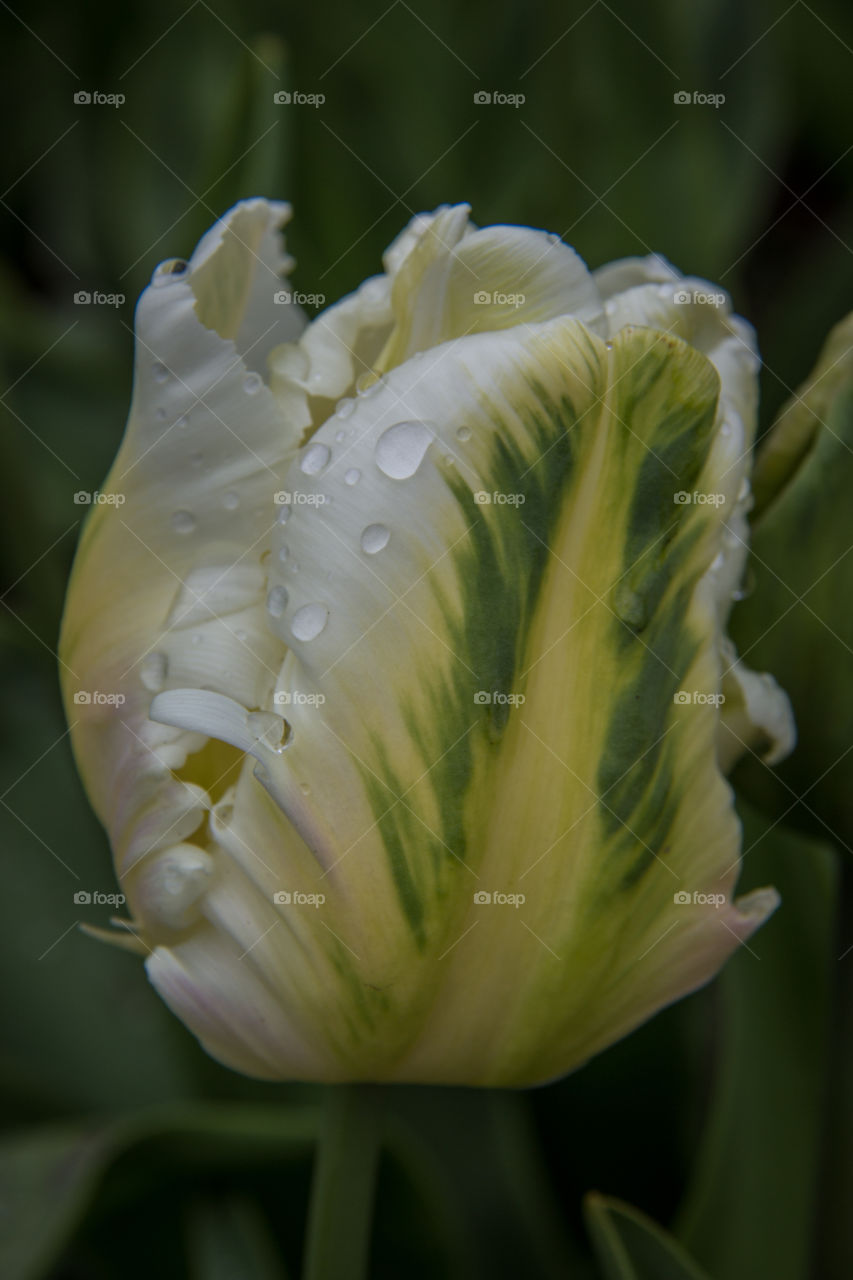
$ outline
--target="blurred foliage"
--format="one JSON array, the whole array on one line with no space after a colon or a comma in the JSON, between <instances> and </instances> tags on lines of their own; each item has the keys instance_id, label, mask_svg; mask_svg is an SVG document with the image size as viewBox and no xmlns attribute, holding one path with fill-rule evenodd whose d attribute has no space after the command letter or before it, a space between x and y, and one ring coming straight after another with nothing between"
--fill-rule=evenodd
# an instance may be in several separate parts
<instances>
[{"instance_id":1,"label":"blurred foliage","mask_svg":"<svg viewBox=\"0 0 853 1280\"><path fill-rule=\"evenodd\" d=\"M75 891L114 888L107 847L74 773L57 687L53 649L81 512L73 493L97 489L117 446L130 393L133 302L160 259L188 254L201 233L237 198L259 194L292 199L296 287L335 299L377 269L381 251L414 211L469 199L477 222L520 222L559 231L592 266L625 254L661 251L684 270L722 283L761 336L764 425L811 368L827 331L852 306L853 167L845 102L853 55L853 18L843 1L717 0L543 4L328 2L309 6L258 0L108 5L13 0L0 11L6 128L0 213L0 411L3 415L2 780L0 819L9 874L0 902L5 1040L0 1063L5 1140L0 1161L6 1232L0 1272L11 1280L143 1276L276 1280L299 1273L319 1089L253 1084L213 1064L149 989L139 962L82 937L77 921L105 922L106 910L75 904ZM842 751L850 724L830 719L840 652L818 616L834 609L841 632L843 589L832 577L765 640L764 610L785 608L761 561L807 594L816 575L814 549L843 554L850 457L826 439L795 497L796 533L759 529L755 596L736 611L736 629L793 692L804 744L774 783L753 763L744 881L779 885L785 905L715 985L663 1014L572 1078L526 1095L398 1088L388 1103L374 1223L372 1277L691 1277L843 1280L853 1272L850 970L849 871L837 861L850 767L838 766L829 789L814 780ZM814 785L806 836L789 829L783 795ZM275 103L281 89L326 95L321 108ZM74 305L77 290L125 295L118 307ZM476 91L525 94L523 106L475 104ZM675 92L725 94L722 106L674 103ZM122 106L75 103L75 93L124 94ZM849 443L849 402L832 422Z\"/></svg>"}]
</instances>

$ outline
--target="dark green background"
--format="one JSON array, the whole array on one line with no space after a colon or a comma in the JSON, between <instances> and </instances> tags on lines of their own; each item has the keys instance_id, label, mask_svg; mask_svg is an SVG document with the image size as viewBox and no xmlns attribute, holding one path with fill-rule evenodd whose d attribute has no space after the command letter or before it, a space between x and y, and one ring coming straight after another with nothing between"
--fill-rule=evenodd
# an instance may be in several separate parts
<instances>
[{"instance_id":1,"label":"dark green background","mask_svg":"<svg viewBox=\"0 0 853 1280\"><path fill-rule=\"evenodd\" d=\"M853 134L848 86L853 80L853 19L845 2L715 0L550 4L271 4L256 0L106 5L14 1L1 9L4 128L0 215L0 349L3 427L2 764L2 1114L13 1137L0 1159L7 1245L2 1275L102 1278L156 1275L217 1280L297 1274L321 1089L253 1085L211 1062L150 990L139 962L88 940L74 921L104 922L108 912L74 906L75 888L115 890L107 846L74 773L59 700L54 653L64 590L82 513L72 494L99 487L120 437L130 393L133 302L161 258L188 255L199 235L240 196L290 198L296 287L334 300L378 269L381 251L414 212L468 199L477 222L520 222L560 232L591 265L653 248L687 271L722 283L760 332L764 424L810 368L826 332L853 301ZM407 1089L392 1090L379 1188L371 1276L680 1276L642 1233L629 1248L635 1270L594 1271L579 1205L590 1189L629 1201L674 1232L716 1280L841 1280L853 1273L849 1006L853 927L841 923L847 833L795 811L808 836L748 813L744 886L775 882L785 906L712 987L670 1010L570 1079L527 1095ZM271 95L283 87L327 96L322 108L274 105ZM127 295L121 308L74 306L80 288ZM73 104L79 89L126 94L122 108ZM475 105L476 90L525 93L523 107ZM722 107L674 104L678 90L726 94ZM604 1201L589 1208L600 1251L612 1221ZM842 657L824 636L821 662Z\"/></svg>"}]
</instances>

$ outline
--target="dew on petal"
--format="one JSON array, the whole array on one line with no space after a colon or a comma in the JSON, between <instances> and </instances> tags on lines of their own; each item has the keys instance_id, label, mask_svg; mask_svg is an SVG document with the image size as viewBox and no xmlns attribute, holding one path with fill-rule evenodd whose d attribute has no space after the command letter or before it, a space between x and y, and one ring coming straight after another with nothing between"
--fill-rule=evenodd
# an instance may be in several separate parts
<instances>
[{"instance_id":1,"label":"dew on petal","mask_svg":"<svg viewBox=\"0 0 853 1280\"><path fill-rule=\"evenodd\" d=\"M288 601L288 594L285 588L281 586L275 586L269 593L267 599L267 609L272 617L277 618L282 616L286 608Z\"/></svg>"},{"instance_id":2,"label":"dew on petal","mask_svg":"<svg viewBox=\"0 0 853 1280\"><path fill-rule=\"evenodd\" d=\"M226 492L223 498L223 505L226 510L235 510L239 507L240 499L236 491L231 490Z\"/></svg>"},{"instance_id":3,"label":"dew on petal","mask_svg":"<svg viewBox=\"0 0 853 1280\"><path fill-rule=\"evenodd\" d=\"M189 419L188 414L183 414L177 418L174 425L180 429L184 428L188 425Z\"/></svg>"},{"instance_id":4,"label":"dew on petal","mask_svg":"<svg viewBox=\"0 0 853 1280\"><path fill-rule=\"evenodd\" d=\"M468 441L471 437L471 430L467 427L464 426L459 428L456 434L458 439L463 443Z\"/></svg>"},{"instance_id":5,"label":"dew on petal","mask_svg":"<svg viewBox=\"0 0 853 1280\"><path fill-rule=\"evenodd\" d=\"M179 510L174 512L171 518L171 524L172 528L176 533L183 534L190 534L195 530L197 523L195 516L190 512L186 510Z\"/></svg>"},{"instance_id":6,"label":"dew on petal","mask_svg":"<svg viewBox=\"0 0 853 1280\"><path fill-rule=\"evenodd\" d=\"M382 550L387 545L390 538L390 530L383 523L373 523L364 529L361 536L361 549L368 554L375 554Z\"/></svg>"},{"instance_id":7,"label":"dew on petal","mask_svg":"<svg viewBox=\"0 0 853 1280\"><path fill-rule=\"evenodd\" d=\"M165 408L159 406L155 411L155 419L158 421L165 421L167 416L167 412Z\"/></svg>"},{"instance_id":8,"label":"dew on petal","mask_svg":"<svg viewBox=\"0 0 853 1280\"><path fill-rule=\"evenodd\" d=\"M415 474L421 463L433 438L432 434L424 423L417 421L403 421L385 430L377 442L375 454L377 466L387 477L395 479L407 479Z\"/></svg>"},{"instance_id":9,"label":"dew on petal","mask_svg":"<svg viewBox=\"0 0 853 1280\"><path fill-rule=\"evenodd\" d=\"M351 398L345 398L339 402L336 409L336 413L339 418L346 418L350 416L354 410L356 402Z\"/></svg>"},{"instance_id":10,"label":"dew on petal","mask_svg":"<svg viewBox=\"0 0 853 1280\"><path fill-rule=\"evenodd\" d=\"M290 502L280 504L277 520L279 524L282 525L286 524L290 517L291 513Z\"/></svg>"},{"instance_id":11,"label":"dew on petal","mask_svg":"<svg viewBox=\"0 0 853 1280\"><path fill-rule=\"evenodd\" d=\"M169 377L169 371L165 365L161 362L157 362L152 365L152 375L155 381L159 383L164 383Z\"/></svg>"},{"instance_id":12,"label":"dew on petal","mask_svg":"<svg viewBox=\"0 0 853 1280\"><path fill-rule=\"evenodd\" d=\"M344 479L345 483L350 486L355 485L359 480L361 476L361 471L357 468L350 468L345 472Z\"/></svg>"},{"instance_id":13,"label":"dew on petal","mask_svg":"<svg viewBox=\"0 0 853 1280\"><path fill-rule=\"evenodd\" d=\"M261 390L263 383L262 379L259 374L253 372L246 374L243 380L243 388L247 395L254 395Z\"/></svg>"},{"instance_id":14,"label":"dew on petal","mask_svg":"<svg viewBox=\"0 0 853 1280\"><path fill-rule=\"evenodd\" d=\"M278 558L280 562L284 563L288 559L289 555L289 549L286 544L282 544L279 550L278 554Z\"/></svg>"},{"instance_id":15,"label":"dew on petal","mask_svg":"<svg viewBox=\"0 0 853 1280\"><path fill-rule=\"evenodd\" d=\"M312 640L318 636L325 628L328 617L328 611L324 605L313 603L302 607L295 613L291 622L291 630L293 635L297 640L305 642Z\"/></svg>"},{"instance_id":16,"label":"dew on petal","mask_svg":"<svg viewBox=\"0 0 853 1280\"><path fill-rule=\"evenodd\" d=\"M300 468L305 475L318 475L328 464L331 456L330 449L324 443L316 442L308 447L300 462Z\"/></svg>"},{"instance_id":17,"label":"dew on petal","mask_svg":"<svg viewBox=\"0 0 853 1280\"><path fill-rule=\"evenodd\" d=\"M254 738L265 746L276 751L283 750L292 740L292 730L287 721L276 713L264 711L251 712L247 718L247 727Z\"/></svg>"},{"instance_id":18,"label":"dew on petal","mask_svg":"<svg viewBox=\"0 0 853 1280\"><path fill-rule=\"evenodd\" d=\"M166 654L162 652L150 652L142 661L140 665L140 678L145 688L153 692L157 692L164 688L168 667L168 659Z\"/></svg>"}]
</instances>

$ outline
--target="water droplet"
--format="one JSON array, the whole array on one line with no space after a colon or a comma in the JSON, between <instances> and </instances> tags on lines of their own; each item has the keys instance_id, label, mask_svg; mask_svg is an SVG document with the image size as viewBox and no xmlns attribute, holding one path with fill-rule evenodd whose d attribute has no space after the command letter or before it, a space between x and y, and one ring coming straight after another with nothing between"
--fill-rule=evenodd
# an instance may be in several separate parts
<instances>
[{"instance_id":1,"label":"water droplet","mask_svg":"<svg viewBox=\"0 0 853 1280\"><path fill-rule=\"evenodd\" d=\"M377 466L387 477L395 479L407 479L414 475L421 463L433 438L432 434L421 421L403 421L385 430L377 442L375 455Z\"/></svg>"},{"instance_id":2,"label":"water droplet","mask_svg":"<svg viewBox=\"0 0 853 1280\"><path fill-rule=\"evenodd\" d=\"M204 638L202 634L198 633L194 633L191 638L191 642L194 646L203 643Z\"/></svg>"},{"instance_id":3,"label":"water droplet","mask_svg":"<svg viewBox=\"0 0 853 1280\"><path fill-rule=\"evenodd\" d=\"M172 528L176 533L183 534L190 534L195 530L197 522L195 516L190 512L186 510L179 510L174 512L171 518L171 524Z\"/></svg>"},{"instance_id":4,"label":"water droplet","mask_svg":"<svg viewBox=\"0 0 853 1280\"><path fill-rule=\"evenodd\" d=\"M727 437L731 435L732 429L731 424L725 421L720 428L720 436Z\"/></svg>"},{"instance_id":5,"label":"water droplet","mask_svg":"<svg viewBox=\"0 0 853 1280\"><path fill-rule=\"evenodd\" d=\"M725 562L725 558L722 552L719 552L710 565L710 571L717 572L723 568Z\"/></svg>"},{"instance_id":6,"label":"water droplet","mask_svg":"<svg viewBox=\"0 0 853 1280\"><path fill-rule=\"evenodd\" d=\"M623 623L636 632L641 631L646 625L648 621L648 607L647 602L643 595L631 588L628 583L623 583L615 589L613 596L613 606L617 615Z\"/></svg>"},{"instance_id":7,"label":"water droplet","mask_svg":"<svg viewBox=\"0 0 853 1280\"><path fill-rule=\"evenodd\" d=\"M308 783L304 782L300 783L301 793L306 796L310 794L311 789Z\"/></svg>"},{"instance_id":8,"label":"water droplet","mask_svg":"<svg viewBox=\"0 0 853 1280\"><path fill-rule=\"evenodd\" d=\"M292 730L288 723L280 716L272 712L261 711L250 713L247 718L247 727L254 738L270 749L277 751L283 750L292 740Z\"/></svg>"},{"instance_id":9,"label":"water droplet","mask_svg":"<svg viewBox=\"0 0 853 1280\"><path fill-rule=\"evenodd\" d=\"M278 558L280 562L284 563L288 559L289 555L289 549L286 544L282 544L279 550L278 554Z\"/></svg>"},{"instance_id":10,"label":"water droplet","mask_svg":"<svg viewBox=\"0 0 853 1280\"><path fill-rule=\"evenodd\" d=\"M159 406L155 411L155 419L158 421L165 421L167 416L167 412L165 408Z\"/></svg>"},{"instance_id":11,"label":"water droplet","mask_svg":"<svg viewBox=\"0 0 853 1280\"><path fill-rule=\"evenodd\" d=\"M169 377L169 371L165 365L161 362L157 362L152 365L152 375L155 381L159 383L164 383Z\"/></svg>"},{"instance_id":12,"label":"water droplet","mask_svg":"<svg viewBox=\"0 0 853 1280\"><path fill-rule=\"evenodd\" d=\"M750 481L745 477L744 477L741 482L737 497L737 502L743 502L749 495L751 491Z\"/></svg>"},{"instance_id":13,"label":"water droplet","mask_svg":"<svg viewBox=\"0 0 853 1280\"><path fill-rule=\"evenodd\" d=\"M362 472L357 468L349 468L344 475L344 480L347 485L351 486L356 484L360 478Z\"/></svg>"},{"instance_id":14,"label":"water droplet","mask_svg":"<svg viewBox=\"0 0 853 1280\"><path fill-rule=\"evenodd\" d=\"M247 395L254 395L261 390L263 383L262 379L258 373L250 372L243 378L243 388Z\"/></svg>"},{"instance_id":15,"label":"water droplet","mask_svg":"<svg viewBox=\"0 0 853 1280\"><path fill-rule=\"evenodd\" d=\"M387 545L390 538L390 530L384 524L376 523L367 526L363 531L361 537L361 546L363 551L368 554L376 554Z\"/></svg>"},{"instance_id":16,"label":"water droplet","mask_svg":"<svg viewBox=\"0 0 853 1280\"><path fill-rule=\"evenodd\" d=\"M342 429L337 432L335 436L335 440L339 443L343 442L347 436L347 431Z\"/></svg>"},{"instance_id":17,"label":"water droplet","mask_svg":"<svg viewBox=\"0 0 853 1280\"><path fill-rule=\"evenodd\" d=\"M356 382L356 388L358 396L364 399L374 396L380 390L384 383L384 376L377 377L374 373L368 371L359 376Z\"/></svg>"},{"instance_id":18,"label":"water droplet","mask_svg":"<svg viewBox=\"0 0 853 1280\"><path fill-rule=\"evenodd\" d=\"M175 281L186 273L188 264L184 260L172 259L160 263L153 272L150 284L155 287L161 287Z\"/></svg>"},{"instance_id":19,"label":"water droplet","mask_svg":"<svg viewBox=\"0 0 853 1280\"><path fill-rule=\"evenodd\" d=\"M309 445L300 462L300 469L307 475L317 475L327 466L331 456L330 449L323 443L317 442Z\"/></svg>"},{"instance_id":20,"label":"water droplet","mask_svg":"<svg viewBox=\"0 0 853 1280\"><path fill-rule=\"evenodd\" d=\"M168 663L167 654L160 652L150 652L143 660L140 666L140 677L145 688L153 692L160 691L164 686L168 669Z\"/></svg>"},{"instance_id":21,"label":"water droplet","mask_svg":"<svg viewBox=\"0 0 853 1280\"><path fill-rule=\"evenodd\" d=\"M238 508L240 503L240 498L236 491L231 490L226 492L223 498L223 505L226 510L234 510Z\"/></svg>"},{"instance_id":22,"label":"water droplet","mask_svg":"<svg viewBox=\"0 0 853 1280\"><path fill-rule=\"evenodd\" d=\"M295 614L291 623L291 631L296 639L305 642L312 640L318 636L325 628L328 617L328 610L321 604L314 603L301 607Z\"/></svg>"},{"instance_id":23,"label":"water droplet","mask_svg":"<svg viewBox=\"0 0 853 1280\"><path fill-rule=\"evenodd\" d=\"M267 599L267 607L268 611L272 617L277 618L282 616L286 608L288 601L288 594L285 588L281 586L275 586L269 593Z\"/></svg>"},{"instance_id":24,"label":"water droplet","mask_svg":"<svg viewBox=\"0 0 853 1280\"><path fill-rule=\"evenodd\" d=\"M280 505L278 515L278 523L282 525L286 524L290 517L291 513L291 508L289 503L284 503Z\"/></svg>"},{"instance_id":25,"label":"water droplet","mask_svg":"<svg viewBox=\"0 0 853 1280\"><path fill-rule=\"evenodd\" d=\"M185 428L188 424L189 420L189 416L185 414L180 416L176 419L175 426L181 429Z\"/></svg>"},{"instance_id":26,"label":"water droplet","mask_svg":"<svg viewBox=\"0 0 853 1280\"><path fill-rule=\"evenodd\" d=\"M338 417L343 418L349 417L354 411L356 403L354 399L350 398L345 398L338 403L336 411Z\"/></svg>"},{"instance_id":27,"label":"water droplet","mask_svg":"<svg viewBox=\"0 0 853 1280\"><path fill-rule=\"evenodd\" d=\"M471 437L471 430L467 427L464 426L459 428L456 434L458 439L463 443L468 441Z\"/></svg>"}]
</instances>

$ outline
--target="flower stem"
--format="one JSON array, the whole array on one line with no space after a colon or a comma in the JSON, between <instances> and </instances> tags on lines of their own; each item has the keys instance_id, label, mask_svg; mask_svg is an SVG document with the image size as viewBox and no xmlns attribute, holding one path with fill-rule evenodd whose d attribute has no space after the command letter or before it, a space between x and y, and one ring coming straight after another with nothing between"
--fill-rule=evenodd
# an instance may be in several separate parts
<instances>
[{"instance_id":1,"label":"flower stem","mask_svg":"<svg viewBox=\"0 0 853 1280\"><path fill-rule=\"evenodd\" d=\"M334 1085L327 1088L327 1106L324 1130L315 1161L308 1221L303 1280L363 1280L367 1275L375 1182L379 1152L380 1088L368 1085Z\"/></svg>"}]
</instances>

